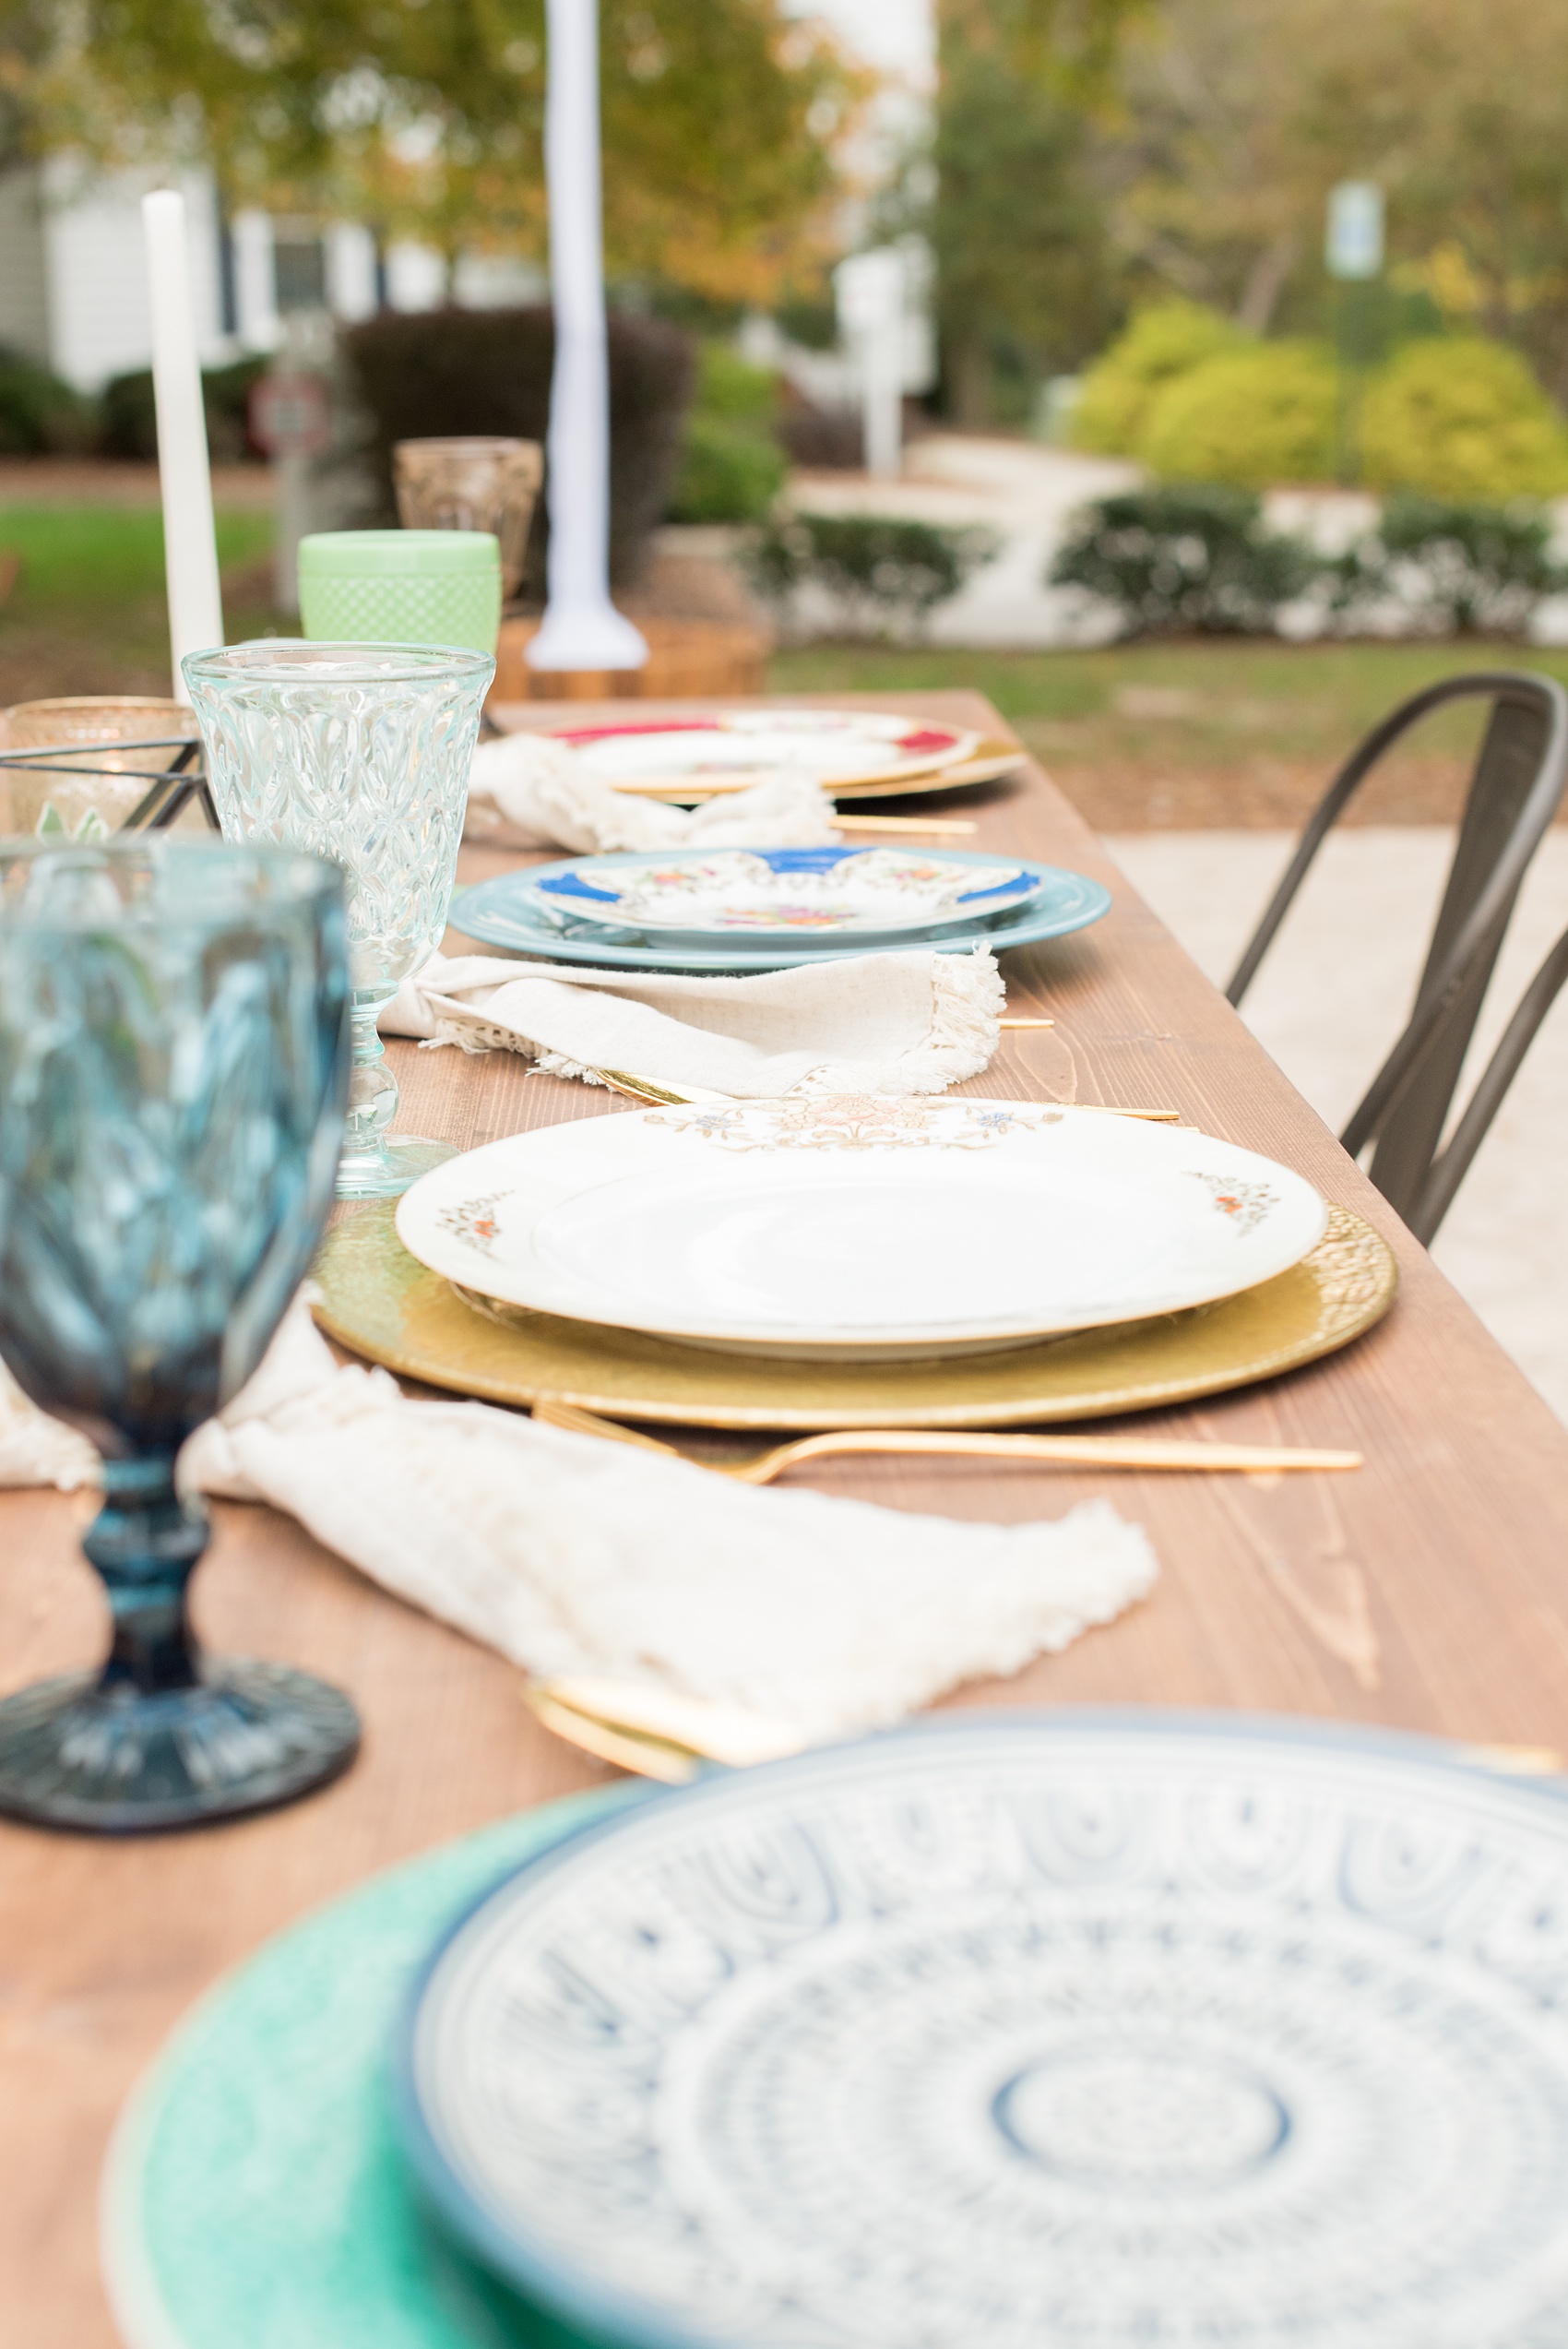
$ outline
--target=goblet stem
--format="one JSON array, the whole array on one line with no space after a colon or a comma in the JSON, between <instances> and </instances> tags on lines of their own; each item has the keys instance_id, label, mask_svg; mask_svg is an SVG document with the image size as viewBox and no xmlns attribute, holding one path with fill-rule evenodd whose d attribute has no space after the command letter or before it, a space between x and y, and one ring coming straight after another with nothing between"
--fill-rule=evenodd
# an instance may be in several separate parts
<instances>
[{"instance_id":1,"label":"goblet stem","mask_svg":"<svg viewBox=\"0 0 1568 2349\"><path fill-rule=\"evenodd\" d=\"M390 1137L388 1131L398 1107L398 1089L376 1026L378 1014L394 991L390 990L372 1000L356 999L351 1011L352 1048L344 1149L339 1162L337 1193L340 1200L398 1196L428 1170L456 1154L453 1146L415 1137Z\"/></svg>"},{"instance_id":2,"label":"goblet stem","mask_svg":"<svg viewBox=\"0 0 1568 2349\"><path fill-rule=\"evenodd\" d=\"M383 1195L390 1174L385 1139L398 1107L398 1089L376 1026L380 1008L390 996L381 996L368 1001L356 1000L351 1012L352 1050L343 1151L339 1163L339 1192L341 1197Z\"/></svg>"},{"instance_id":3,"label":"goblet stem","mask_svg":"<svg viewBox=\"0 0 1568 2349\"><path fill-rule=\"evenodd\" d=\"M186 1610L186 1590L191 1575L208 1541L211 1528L200 1503L184 1499L174 1488L174 1454L160 1453L104 1465L104 1505L83 1539L83 1549L107 1587L113 1623L112 1648L100 1685L106 1688L128 1685L145 1695L196 1686L199 1676L197 1653Z\"/></svg>"}]
</instances>

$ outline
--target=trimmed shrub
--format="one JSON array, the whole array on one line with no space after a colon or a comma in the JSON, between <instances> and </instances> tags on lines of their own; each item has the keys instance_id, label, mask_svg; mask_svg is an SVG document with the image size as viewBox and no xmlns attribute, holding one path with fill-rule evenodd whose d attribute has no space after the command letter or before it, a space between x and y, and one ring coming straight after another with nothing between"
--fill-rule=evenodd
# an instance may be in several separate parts
<instances>
[{"instance_id":1,"label":"trimmed shrub","mask_svg":"<svg viewBox=\"0 0 1568 2349\"><path fill-rule=\"evenodd\" d=\"M390 511L392 445L407 437L508 434L544 442L548 424L554 325L547 305L514 309L381 315L349 331L343 342L362 397L374 423L374 453ZM660 320L612 313L609 322L611 458L611 574L616 585L635 578L649 535L666 512L692 391L693 349L689 337ZM523 594L543 597L548 498L540 500L530 535Z\"/></svg>"},{"instance_id":2,"label":"trimmed shrub","mask_svg":"<svg viewBox=\"0 0 1568 2349\"><path fill-rule=\"evenodd\" d=\"M210 456L218 462L262 459L263 452L249 439L248 403L252 388L267 370L268 361L256 357L202 373L203 399ZM140 370L113 379L105 388L101 399L101 423L99 446L102 455L155 461L158 453L153 379L151 370Z\"/></svg>"},{"instance_id":3,"label":"trimmed shrub","mask_svg":"<svg viewBox=\"0 0 1568 2349\"><path fill-rule=\"evenodd\" d=\"M1271 632L1281 606L1304 593L1320 571L1320 560L1299 541L1264 530L1259 497L1251 492L1210 484L1187 484L1117 495L1088 507L1050 569L1047 584L1077 588L1114 606L1125 636L1189 632L1234 635Z\"/></svg>"},{"instance_id":4,"label":"trimmed shrub","mask_svg":"<svg viewBox=\"0 0 1568 2349\"><path fill-rule=\"evenodd\" d=\"M46 368L19 352L0 346L0 455L77 454L91 447L98 433L94 405Z\"/></svg>"},{"instance_id":5,"label":"trimmed shrub","mask_svg":"<svg viewBox=\"0 0 1568 2349\"><path fill-rule=\"evenodd\" d=\"M1197 304L1176 299L1142 310L1084 376L1069 429L1070 445L1083 450L1109 455L1141 456L1143 437L1155 400L1166 388L1212 358L1251 347L1251 338L1218 313Z\"/></svg>"},{"instance_id":6,"label":"trimmed shrub","mask_svg":"<svg viewBox=\"0 0 1568 2349\"><path fill-rule=\"evenodd\" d=\"M860 514L833 516L806 514L781 520L762 533L749 553L748 567L754 586L766 600L782 606L800 590L820 590L846 608L851 625L875 636L897 625L918 629L934 609L956 595L972 575L1000 551L1001 540L985 527L948 528L920 521Z\"/></svg>"},{"instance_id":7,"label":"trimmed shrub","mask_svg":"<svg viewBox=\"0 0 1568 2349\"><path fill-rule=\"evenodd\" d=\"M1503 503L1519 496L1550 496L1568 490L1568 435L1558 413L1518 352L1479 337L1426 338L1404 346L1368 385L1361 413L1360 438L1364 475L1370 486L1414 489L1443 499Z\"/></svg>"},{"instance_id":8,"label":"trimmed shrub","mask_svg":"<svg viewBox=\"0 0 1568 2349\"><path fill-rule=\"evenodd\" d=\"M766 519L787 474L788 461L774 431L778 392L772 372L752 365L726 345L708 342L699 354L697 399L688 418L682 463L670 508L670 519L689 523L754 522Z\"/></svg>"},{"instance_id":9,"label":"trimmed shrub","mask_svg":"<svg viewBox=\"0 0 1568 2349\"><path fill-rule=\"evenodd\" d=\"M1329 568L1337 582L1333 608L1353 621L1370 607L1397 608L1408 625L1426 633L1522 635L1538 602L1568 588L1568 569L1551 558L1552 520L1541 508L1523 501L1507 507L1438 501L1408 491L1389 497L1376 528Z\"/></svg>"},{"instance_id":10,"label":"trimmed shrub","mask_svg":"<svg viewBox=\"0 0 1568 2349\"><path fill-rule=\"evenodd\" d=\"M1313 343L1277 341L1216 356L1178 378L1158 394L1146 423L1138 453L1159 477L1175 482L1212 482L1261 489L1278 483L1333 479L1337 378L1329 354Z\"/></svg>"}]
</instances>

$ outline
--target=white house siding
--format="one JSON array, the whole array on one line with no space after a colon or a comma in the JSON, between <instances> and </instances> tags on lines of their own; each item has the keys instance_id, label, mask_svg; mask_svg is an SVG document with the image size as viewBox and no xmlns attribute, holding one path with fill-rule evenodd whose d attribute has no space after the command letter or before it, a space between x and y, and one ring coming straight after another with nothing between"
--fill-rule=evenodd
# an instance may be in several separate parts
<instances>
[{"instance_id":1,"label":"white house siding","mask_svg":"<svg viewBox=\"0 0 1568 2349\"><path fill-rule=\"evenodd\" d=\"M54 158L45 164L42 247L48 291L50 360L56 372L82 391L98 390L111 376L147 365L150 351L150 321L139 197L153 182L124 173L86 183L69 159ZM205 364L220 364L233 349L222 328L215 190L207 175L188 174L179 181L187 207L197 344Z\"/></svg>"}]
</instances>

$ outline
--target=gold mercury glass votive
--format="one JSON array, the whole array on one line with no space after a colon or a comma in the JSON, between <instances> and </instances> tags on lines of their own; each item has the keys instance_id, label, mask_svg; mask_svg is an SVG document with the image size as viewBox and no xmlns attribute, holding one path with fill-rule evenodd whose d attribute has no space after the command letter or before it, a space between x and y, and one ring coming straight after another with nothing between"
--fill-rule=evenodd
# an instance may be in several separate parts
<instances>
[{"instance_id":1,"label":"gold mercury glass votive","mask_svg":"<svg viewBox=\"0 0 1568 2349\"><path fill-rule=\"evenodd\" d=\"M119 829L176 754L171 747L140 748L137 745L196 738L196 721L189 706L164 697L85 697L36 699L13 705L0 716L0 751L55 751L61 756L41 758L37 766L0 764L0 831L19 836L56 828L47 817L51 808L67 834Z\"/></svg>"},{"instance_id":2,"label":"gold mercury glass votive","mask_svg":"<svg viewBox=\"0 0 1568 2349\"><path fill-rule=\"evenodd\" d=\"M393 447L394 475L399 519L404 528L488 532L500 543L504 599L515 599L521 583L531 517L542 477L543 455L539 443L500 435L407 439Z\"/></svg>"}]
</instances>

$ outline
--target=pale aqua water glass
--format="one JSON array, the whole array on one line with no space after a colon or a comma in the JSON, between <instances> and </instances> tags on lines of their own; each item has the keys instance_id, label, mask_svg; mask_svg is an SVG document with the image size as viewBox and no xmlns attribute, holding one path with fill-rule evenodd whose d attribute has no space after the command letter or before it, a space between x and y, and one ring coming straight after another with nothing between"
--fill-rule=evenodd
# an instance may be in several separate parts
<instances>
[{"instance_id":1,"label":"pale aqua water glass","mask_svg":"<svg viewBox=\"0 0 1568 2349\"><path fill-rule=\"evenodd\" d=\"M395 1197L433 1166L456 1154L450 1144L389 1134L399 1095L375 1026L380 1010L439 945L446 922L481 704L495 666L491 654L451 647L269 640L187 656L182 664L203 735L214 803L226 837L272 841L324 856L340 866L346 876L353 1015L353 1057L339 1198Z\"/></svg>"}]
</instances>

